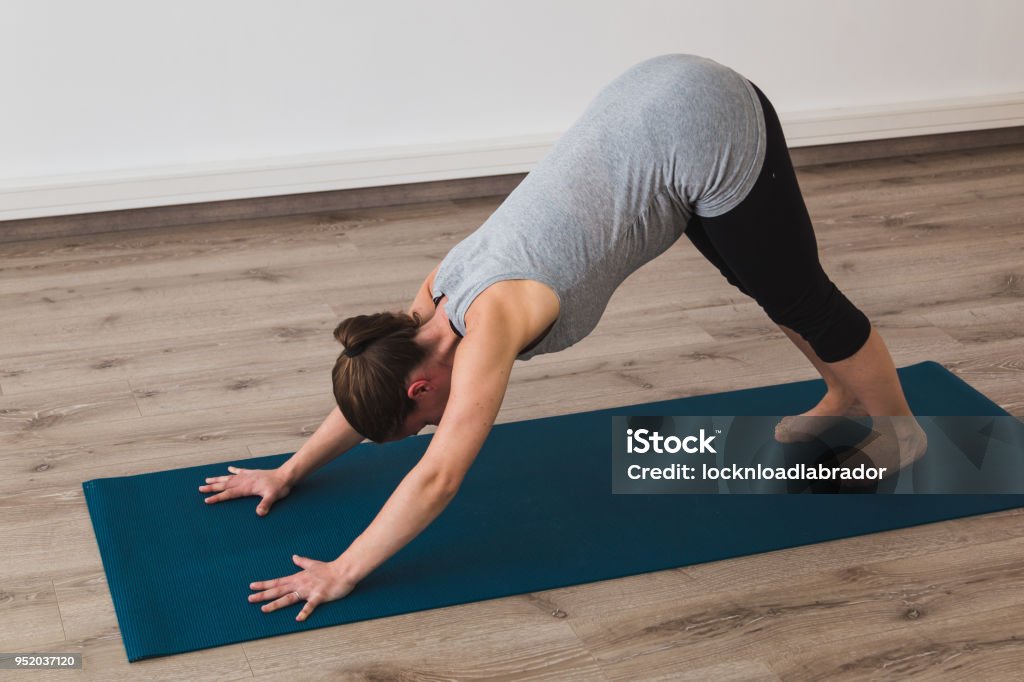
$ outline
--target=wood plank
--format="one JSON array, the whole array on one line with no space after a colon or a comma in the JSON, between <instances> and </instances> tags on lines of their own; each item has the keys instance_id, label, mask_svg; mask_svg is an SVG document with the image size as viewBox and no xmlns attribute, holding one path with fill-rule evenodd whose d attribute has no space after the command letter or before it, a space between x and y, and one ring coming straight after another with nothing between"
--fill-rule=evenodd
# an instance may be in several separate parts
<instances>
[{"instance_id":1,"label":"wood plank","mask_svg":"<svg viewBox=\"0 0 1024 682\"><path fill-rule=\"evenodd\" d=\"M1018 680L1024 657L1024 644L1019 635L1024 622L1019 600L1015 605L935 622L918 623L916 619L896 639L888 632L875 632L847 637L814 646L793 644L784 647L767 663L783 679L820 680L904 679Z\"/></svg>"},{"instance_id":2,"label":"wood plank","mask_svg":"<svg viewBox=\"0 0 1024 682\"><path fill-rule=\"evenodd\" d=\"M64 640L65 633L53 581L46 575L25 579L12 583L0 583L0 639L5 653L43 651L37 648L53 641Z\"/></svg>"},{"instance_id":3,"label":"wood plank","mask_svg":"<svg viewBox=\"0 0 1024 682\"><path fill-rule=\"evenodd\" d=\"M80 670L34 670L30 673L32 681L59 682L70 679L104 682L114 679L165 682L178 682L185 680L200 682L213 681L251 680L253 675L240 644L139 661L129 664L120 635L114 625L102 630L97 629L89 636L64 640L56 640L36 646L38 653L79 653L84 667Z\"/></svg>"},{"instance_id":4,"label":"wood plank","mask_svg":"<svg viewBox=\"0 0 1024 682\"><path fill-rule=\"evenodd\" d=\"M1024 605L1024 575L1019 568L1024 536L1013 539L931 552L924 561L917 557L872 562L799 575L799 589L794 589L790 578L780 577L772 584L751 587L737 582L719 583L724 589L713 592L694 585L693 591L652 607L617 609L597 616L568 621L611 679L634 679L636 675L667 674L676 669L716 663L726 657L765 660L785 678L775 662L786 659L794 651L822 650L824 644L835 643L833 650L846 652L849 637L903 630L929 619L970 622L1006 605ZM997 642L1009 641L1012 630L998 628ZM1024 655L1024 642L1016 642L1015 656ZM1006 626L1022 622L1017 617Z\"/></svg>"},{"instance_id":5,"label":"wood plank","mask_svg":"<svg viewBox=\"0 0 1024 682\"><path fill-rule=\"evenodd\" d=\"M257 679L293 679L299 665L323 679L504 679L599 680L604 679L591 655L580 645L569 625L561 617L554 616L525 598L511 597L343 625L244 643L246 655Z\"/></svg>"}]
</instances>

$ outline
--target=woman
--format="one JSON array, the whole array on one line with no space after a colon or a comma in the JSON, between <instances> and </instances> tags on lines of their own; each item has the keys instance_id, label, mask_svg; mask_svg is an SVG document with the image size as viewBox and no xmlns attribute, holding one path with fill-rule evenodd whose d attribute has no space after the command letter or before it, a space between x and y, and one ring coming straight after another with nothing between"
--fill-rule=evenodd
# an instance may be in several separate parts
<instances>
[{"instance_id":1,"label":"woman","mask_svg":"<svg viewBox=\"0 0 1024 682\"><path fill-rule=\"evenodd\" d=\"M900 416L861 449L874 461L902 467L923 454L927 442L909 409L888 350L867 319L826 276L818 260L816 242L775 110L760 89L731 69L698 55L668 54L638 63L603 88L577 121L482 226L454 247L423 282L408 313L361 315L344 320L334 332L344 349L332 371L337 408L303 447L277 471L230 469L230 475L207 479L208 502L259 494L258 514L265 514L303 475L367 438L378 443L416 434L428 423L438 427L419 463L404 478L368 528L332 563L293 556L301 571L279 579L252 583L250 599L268 612L305 600L297 620L304 620L320 603L345 596L358 582L422 531L452 499L497 416L515 360L565 349L594 329L616 287L631 273L686 235L737 289L754 298L819 371L828 389L819 403L806 412L781 421L775 435L782 442L814 437L816 418L856 414Z\"/></svg>"}]
</instances>

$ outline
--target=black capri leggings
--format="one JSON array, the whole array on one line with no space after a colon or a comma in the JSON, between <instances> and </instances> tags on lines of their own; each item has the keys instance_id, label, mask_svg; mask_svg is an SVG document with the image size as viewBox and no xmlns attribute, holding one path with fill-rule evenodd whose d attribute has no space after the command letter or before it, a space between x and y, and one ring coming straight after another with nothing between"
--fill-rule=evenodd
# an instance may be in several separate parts
<instances>
[{"instance_id":1,"label":"black capri leggings","mask_svg":"<svg viewBox=\"0 0 1024 682\"><path fill-rule=\"evenodd\" d=\"M763 107L767 134L765 159L757 181L747 196L730 211L715 217L692 216L684 232L701 253L718 268L730 283L757 301L772 321L794 330L807 341L822 361L835 362L851 356L866 343L872 326L864 313L854 306L829 278L821 267L813 227L801 194L781 126L773 106L759 88L753 85Z\"/></svg>"}]
</instances>

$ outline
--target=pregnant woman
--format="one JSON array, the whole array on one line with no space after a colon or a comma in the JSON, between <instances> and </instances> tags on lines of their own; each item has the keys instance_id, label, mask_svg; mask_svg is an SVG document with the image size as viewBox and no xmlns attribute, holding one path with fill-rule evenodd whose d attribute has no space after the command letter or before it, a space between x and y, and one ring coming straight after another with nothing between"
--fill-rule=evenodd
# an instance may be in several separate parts
<instances>
[{"instance_id":1,"label":"pregnant woman","mask_svg":"<svg viewBox=\"0 0 1024 682\"><path fill-rule=\"evenodd\" d=\"M300 450L275 471L229 468L229 475L211 478L200 489L211 503L252 494L262 497L256 512L262 515L304 475L364 440L383 442L416 434L429 423L438 427L418 464L406 475L367 529L334 561L294 556L299 572L278 579L251 583L250 602L264 602L264 612L305 601L297 619L304 620L319 604L345 596L357 583L421 532L451 500L491 429L504 396L514 361L568 348L593 331L614 291L631 273L666 250L684 234L732 285L755 300L819 371L828 389L821 401L802 414L783 418L774 434L781 443L812 438L822 419L853 415L887 416L860 449L877 467L902 468L925 453L926 437L910 411L887 348L866 317L831 281L819 263L816 240L774 107L760 89L733 70L705 57L669 53L635 64L601 90L570 129L483 224L453 248L423 282L408 313L385 312L347 318L333 332L344 348L332 371L337 407Z\"/></svg>"}]
</instances>

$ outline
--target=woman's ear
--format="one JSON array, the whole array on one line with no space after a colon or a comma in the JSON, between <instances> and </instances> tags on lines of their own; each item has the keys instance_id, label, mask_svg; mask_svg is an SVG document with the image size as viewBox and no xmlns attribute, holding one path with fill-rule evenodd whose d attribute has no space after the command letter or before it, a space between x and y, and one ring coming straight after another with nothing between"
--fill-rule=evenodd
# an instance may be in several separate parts
<instances>
[{"instance_id":1,"label":"woman's ear","mask_svg":"<svg viewBox=\"0 0 1024 682\"><path fill-rule=\"evenodd\" d=\"M407 389L407 396L411 399L415 400L424 393L433 390L433 387L427 379L419 379L412 382Z\"/></svg>"}]
</instances>

